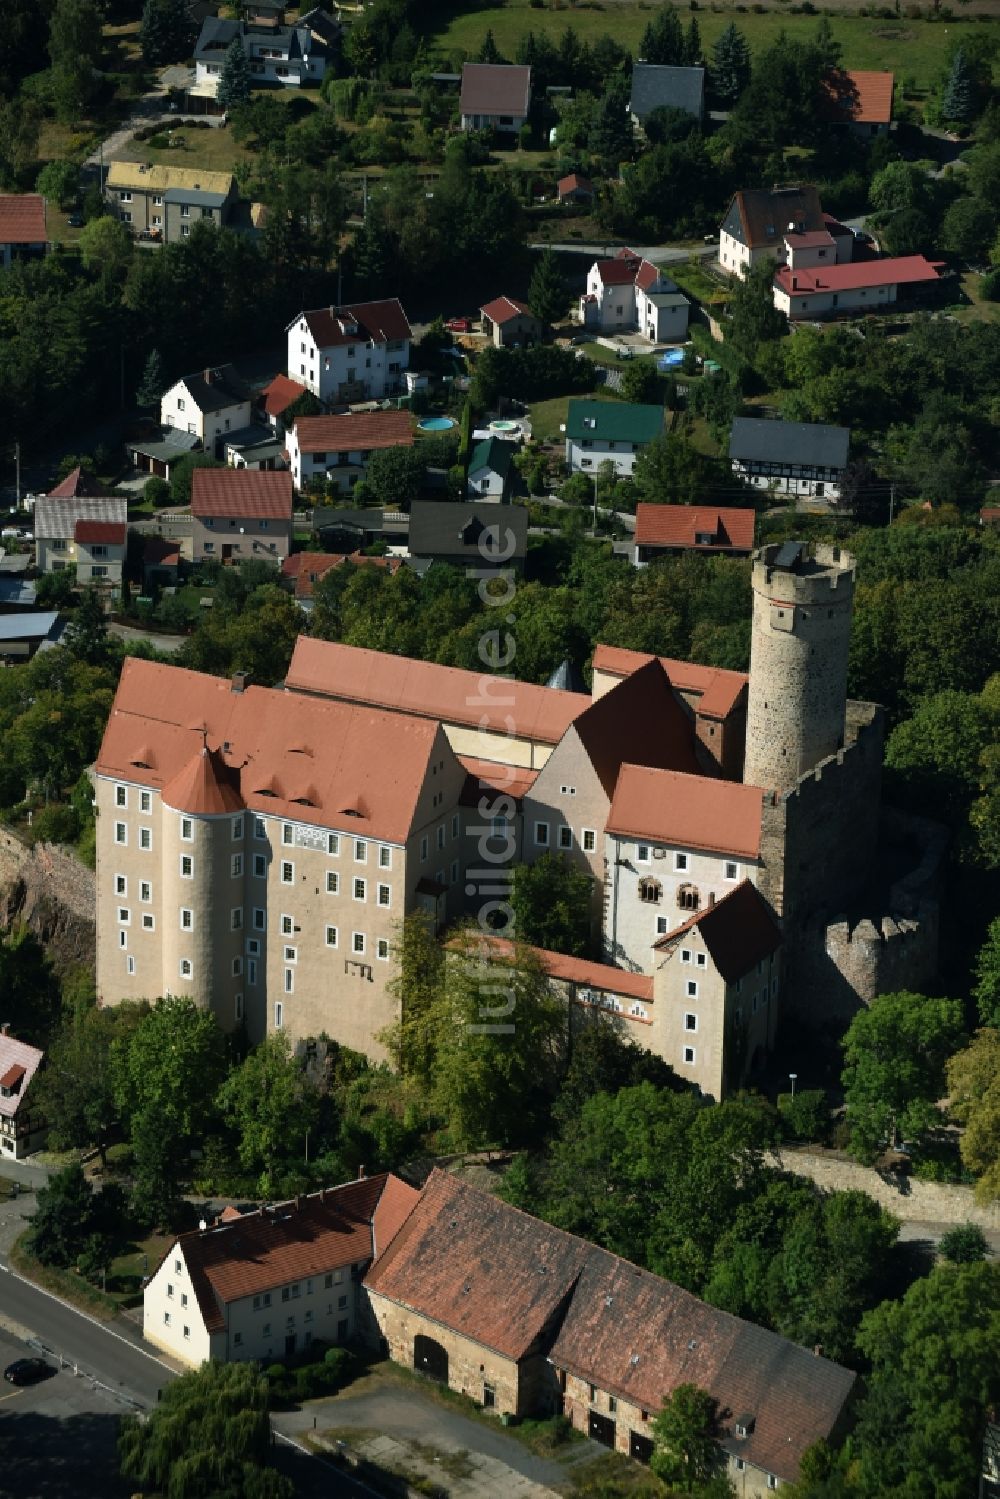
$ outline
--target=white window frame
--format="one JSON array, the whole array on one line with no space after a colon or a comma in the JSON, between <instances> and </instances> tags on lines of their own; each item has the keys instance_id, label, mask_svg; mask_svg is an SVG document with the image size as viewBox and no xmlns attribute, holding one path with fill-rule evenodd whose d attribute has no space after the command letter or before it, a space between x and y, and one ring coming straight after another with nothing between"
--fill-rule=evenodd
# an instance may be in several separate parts
<instances>
[{"instance_id":1,"label":"white window frame","mask_svg":"<svg viewBox=\"0 0 1000 1499\"><path fill-rule=\"evenodd\" d=\"M115 824L115 843L120 846L128 846L128 833L127 824L118 820Z\"/></svg>"},{"instance_id":2,"label":"white window frame","mask_svg":"<svg viewBox=\"0 0 1000 1499\"><path fill-rule=\"evenodd\" d=\"M696 1048L689 1046L684 1046L682 1053L682 1060L684 1065L696 1065Z\"/></svg>"},{"instance_id":3,"label":"white window frame","mask_svg":"<svg viewBox=\"0 0 1000 1499\"><path fill-rule=\"evenodd\" d=\"M295 881L295 868L294 861L284 859L280 861L280 882L285 885L294 885Z\"/></svg>"},{"instance_id":4,"label":"white window frame","mask_svg":"<svg viewBox=\"0 0 1000 1499\"><path fill-rule=\"evenodd\" d=\"M115 891L116 897L127 897L127 877L119 873L115 875Z\"/></svg>"},{"instance_id":5,"label":"white window frame","mask_svg":"<svg viewBox=\"0 0 1000 1499\"><path fill-rule=\"evenodd\" d=\"M152 851L153 847L153 839L152 828L147 826L141 826L139 830L139 846L141 851Z\"/></svg>"},{"instance_id":6,"label":"white window frame","mask_svg":"<svg viewBox=\"0 0 1000 1499\"><path fill-rule=\"evenodd\" d=\"M561 850L572 850L573 846L573 836L572 829L566 825L560 824L558 827L557 847Z\"/></svg>"},{"instance_id":7,"label":"white window frame","mask_svg":"<svg viewBox=\"0 0 1000 1499\"><path fill-rule=\"evenodd\" d=\"M361 877L354 877L352 880L352 899L357 902L362 903L367 901L367 880Z\"/></svg>"},{"instance_id":8,"label":"white window frame","mask_svg":"<svg viewBox=\"0 0 1000 1499\"><path fill-rule=\"evenodd\" d=\"M651 856L650 845L641 843L636 845L636 859L637 863L647 863L651 862Z\"/></svg>"},{"instance_id":9,"label":"white window frame","mask_svg":"<svg viewBox=\"0 0 1000 1499\"><path fill-rule=\"evenodd\" d=\"M735 861L725 861L724 870L724 877L726 881L732 882L738 880L739 866Z\"/></svg>"},{"instance_id":10,"label":"white window frame","mask_svg":"<svg viewBox=\"0 0 1000 1499\"><path fill-rule=\"evenodd\" d=\"M284 967L284 974L283 992L287 995L294 994L294 969L290 967Z\"/></svg>"},{"instance_id":11,"label":"white window frame","mask_svg":"<svg viewBox=\"0 0 1000 1499\"><path fill-rule=\"evenodd\" d=\"M581 847L584 852L592 852L596 850L596 830L585 828L581 830Z\"/></svg>"},{"instance_id":12,"label":"white window frame","mask_svg":"<svg viewBox=\"0 0 1000 1499\"><path fill-rule=\"evenodd\" d=\"M238 878L243 876L243 857L242 853L236 853L231 856L231 878Z\"/></svg>"},{"instance_id":13,"label":"white window frame","mask_svg":"<svg viewBox=\"0 0 1000 1499\"><path fill-rule=\"evenodd\" d=\"M685 1034L696 1034L698 1030L698 1016L693 1012L685 1012L683 1029Z\"/></svg>"},{"instance_id":14,"label":"white window frame","mask_svg":"<svg viewBox=\"0 0 1000 1499\"><path fill-rule=\"evenodd\" d=\"M377 889L377 903L380 908L391 908L391 886L388 884L379 883Z\"/></svg>"},{"instance_id":15,"label":"white window frame","mask_svg":"<svg viewBox=\"0 0 1000 1499\"><path fill-rule=\"evenodd\" d=\"M354 839L354 862L361 864L367 863L367 853L368 845L366 840Z\"/></svg>"},{"instance_id":16,"label":"white window frame","mask_svg":"<svg viewBox=\"0 0 1000 1499\"><path fill-rule=\"evenodd\" d=\"M150 814L152 810L152 795L150 791L146 790L140 790L140 805L139 809L141 814ZM98 554L95 547L94 556ZM106 555L106 552L101 554Z\"/></svg>"},{"instance_id":17,"label":"white window frame","mask_svg":"<svg viewBox=\"0 0 1000 1499\"><path fill-rule=\"evenodd\" d=\"M155 930L155 916L151 913L143 912L141 918L142 930L151 931Z\"/></svg>"},{"instance_id":18,"label":"white window frame","mask_svg":"<svg viewBox=\"0 0 1000 1499\"><path fill-rule=\"evenodd\" d=\"M152 883L147 880L140 880L140 892L139 897L141 903L148 904L152 902Z\"/></svg>"},{"instance_id":19,"label":"white window frame","mask_svg":"<svg viewBox=\"0 0 1000 1499\"><path fill-rule=\"evenodd\" d=\"M179 926L181 930L190 931L194 929L194 912L192 908L185 908L181 907L179 913ZM186 922L185 917L189 919Z\"/></svg>"},{"instance_id":20,"label":"white window frame","mask_svg":"<svg viewBox=\"0 0 1000 1499\"><path fill-rule=\"evenodd\" d=\"M340 892L340 877L338 871L328 870L326 874L326 893L332 895L338 895Z\"/></svg>"},{"instance_id":21,"label":"white window frame","mask_svg":"<svg viewBox=\"0 0 1000 1499\"><path fill-rule=\"evenodd\" d=\"M361 956L365 955L366 949L366 934L359 932L352 932L352 945L351 949L352 953Z\"/></svg>"},{"instance_id":22,"label":"white window frame","mask_svg":"<svg viewBox=\"0 0 1000 1499\"><path fill-rule=\"evenodd\" d=\"M675 851L673 863L674 872L689 872L689 855L685 852Z\"/></svg>"},{"instance_id":23,"label":"white window frame","mask_svg":"<svg viewBox=\"0 0 1000 1499\"><path fill-rule=\"evenodd\" d=\"M195 838L194 827L194 822L192 818L182 815L180 819L180 832L179 836L182 841L193 842Z\"/></svg>"},{"instance_id":24,"label":"white window frame","mask_svg":"<svg viewBox=\"0 0 1000 1499\"><path fill-rule=\"evenodd\" d=\"M283 1027L283 1003L280 1001L275 1001L273 1015L273 1026L275 1030L281 1030Z\"/></svg>"},{"instance_id":25,"label":"white window frame","mask_svg":"<svg viewBox=\"0 0 1000 1499\"><path fill-rule=\"evenodd\" d=\"M181 958L179 961L179 977L189 981L193 980L193 964L191 960L187 958Z\"/></svg>"},{"instance_id":26,"label":"white window frame","mask_svg":"<svg viewBox=\"0 0 1000 1499\"><path fill-rule=\"evenodd\" d=\"M699 996L699 988L698 981L689 979L686 985L686 997L692 999L697 999Z\"/></svg>"},{"instance_id":27,"label":"white window frame","mask_svg":"<svg viewBox=\"0 0 1000 1499\"><path fill-rule=\"evenodd\" d=\"M339 942L339 931L336 926L327 924L325 928L325 944L327 948L334 949L338 948Z\"/></svg>"},{"instance_id":28,"label":"white window frame","mask_svg":"<svg viewBox=\"0 0 1000 1499\"><path fill-rule=\"evenodd\" d=\"M328 856L338 856L340 851L340 839L338 834L334 833L329 833L327 840L327 852Z\"/></svg>"},{"instance_id":29,"label":"white window frame","mask_svg":"<svg viewBox=\"0 0 1000 1499\"><path fill-rule=\"evenodd\" d=\"M180 877L184 879L194 879L194 865L193 856L186 854L179 855L179 869ZM185 863L190 867L185 870Z\"/></svg>"},{"instance_id":30,"label":"white window frame","mask_svg":"<svg viewBox=\"0 0 1000 1499\"><path fill-rule=\"evenodd\" d=\"M115 789L115 808L127 810L128 806L128 787L122 784L116 782Z\"/></svg>"},{"instance_id":31,"label":"white window frame","mask_svg":"<svg viewBox=\"0 0 1000 1499\"><path fill-rule=\"evenodd\" d=\"M234 818L232 822L232 841L242 841L244 836L244 820L242 815Z\"/></svg>"},{"instance_id":32,"label":"white window frame","mask_svg":"<svg viewBox=\"0 0 1000 1499\"><path fill-rule=\"evenodd\" d=\"M254 818L254 838L263 841L267 839L266 823L264 819L255 815Z\"/></svg>"}]
</instances>

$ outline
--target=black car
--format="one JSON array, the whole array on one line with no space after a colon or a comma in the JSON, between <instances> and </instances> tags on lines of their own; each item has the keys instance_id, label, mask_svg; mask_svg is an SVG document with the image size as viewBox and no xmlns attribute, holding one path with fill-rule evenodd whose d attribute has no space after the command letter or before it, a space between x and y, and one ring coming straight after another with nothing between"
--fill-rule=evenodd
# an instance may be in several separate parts
<instances>
[{"instance_id":1,"label":"black car","mask_svg":"<svg viewBox=\"0 0 1000 1499\"><path fill-rule=\"evenodd\" d=\"M75 213L68 216L67 223L69 227L80 228L84 227L84 220L81 214Z\"/></svg>"},{"instance_id":2,"label":"black car","mask_svg":"<svg viewBox=\"0 0 1000 1499\"><path fill-rule=\"evenodd\" d=\"M27 1385L42 1379L52 1372L51 1367L44 1358L22 1358L9 1365L4 1372L4 1379L15 1385Z\"/></svg>"}]
</instances>

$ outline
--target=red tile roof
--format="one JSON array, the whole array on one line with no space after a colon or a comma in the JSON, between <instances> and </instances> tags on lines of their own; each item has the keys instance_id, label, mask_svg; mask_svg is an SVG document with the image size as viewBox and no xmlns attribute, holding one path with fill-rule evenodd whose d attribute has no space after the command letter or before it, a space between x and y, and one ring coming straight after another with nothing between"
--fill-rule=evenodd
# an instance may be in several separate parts
<instances>
[{"instance_id":1,"label":"red tile roof","mask_svg":"<svg viewBox=\"0 0 1000 1499\"><path fill-rule=\"evenodd\" d=\"M572 173L557 181L557 191L559 196L564 196L576 192L593 195L593 184L589 178L577 173Z\"/></svg>"},{"instance_id":2,"label":"red tile roof","mask_svg":"<svg viewBox=\"0 0 1000 1499\"><path fill-rule=\"evenodd\" d=\"M177 811L203 816L211 816L239 812L244 806L236 779L218 753L203 746L162 789L162 798L165 805Z\"/></svg>"},{"instance_id":3,"label":"red tile roof","mask_svg":"<svg viewBox=\"0 0 1000 1499\"><path fill-rule=\"evenodd\" d=\"M649 264L629 251L621 251L613 258L596 261L599 276L604 285L616 285L635 284L642 265Z\"/></svg>"},{"instance_id":4,"label":"red tile roof","mask_svg":"<svg viewBox=\"0 0 1000 1499\"><path fill-rule=\"evenodd\" d=\"M393 1244L365 1276L368 1290L510 1359L521 1360L537 1344L553 1365L653 1413L680 1383L695 1383L714 1396L723 1421L718 1438L725 1449L784 1480L795 1480L805 1448L832 1434L855 1380L855 1374L781 1337L702 1302L683 1289L521 1211L449 1173L435 1169ZM746 1412L753 1416L753 1430L746 1439L735 1438L735 1420Z\"/></svg>"},{"instance_id":5,"label":"red tile roof","mask_svg":"<svg viewBox=\"0 0 1000 1499\"><path fill-rule=\"evenodd\" d=\"M694 548L701 550L737 550L749 552L753 548L755 513L751 508L701 507L641 503L636 508L635 541L637 545ZM701 536L711 537L709 541L698 541Z\"/></svg>"},{"instance_id":6,"label":"red tile roof","mask_svg":"<svg viewBox=\"0 0 1000 1499\"><path fill-rule=\"evenodd\" d=\"M46 201L41 195L33 194L16 195L2 194L0 198L0 244L20 245L27 244L43 244L47 242L46 212Z\"/></svg>"},{"instance_id":7,"label":"red tile roof","mask_svg":"<svg viewBox=\"0 0 1000 1499\"><path fill-rule=\"evenodd\" d=\"M537 961L545 973L555 980L648 1002L653 1001L653 978L643 974L629 972L612 966L577 958L561 953L526 945L522 950ZM458 935L445 944L450 950L469 953L470 958L509 962L516 958L518 947L509 940L480 933Z\"/></svg>"},{"instance_id":8,"label":"red tile roof","mask_svg":"<svg viewBox=\"0 0 1000 1499\"><path fill-rule=\"evenodd\" d=\"M889 124L892 118L894 79L893 72L879 71L838 70L825 84L826 104L825 112L831 118L871 124Z\"/></svg>"},{"instance_id":9,"label":"red tile roof","mask_svg":"<svg viewBox=\"0 0 1000 1499\"><path fill-rule=\"evenodd\" d=\"M261 392L263 408L267 416L277 418L306 391L306 387L282 374L277 374Z\"/></svg>"},{"instance_id":10,"label":"red tile roof","mask_svg":"<svg viewBox=\"0 0 1000 1499\"><path fill-rule=\"evenodd\" d=\"M735 855L744 859L756 859L760 850L761 820L764 791L759 788L698 775L629 764L622 766L606 825L607 832L682 849L689 848Z\"/></svg>"},{"instance_id":11,"label":"red tile roof","mask_svg":"<svg viewBox=\"0 0 1000 1499\"><path fill-rule=\"evenodd\" d=\"M462 115L501 116L521 117L528 114L531 97L531 67L518 65L465 63L462 72L460 99L460 111Z\"/></svg>"},{"instance_id":12,"label":"red tile roof","mask_svg":"<svg viewBox=\"0 0 1000 1499\"><path fill-rule=\"evenodd\" d=\"M402 559L393 557L369 557L358 551L350 554L307 552L295 553L284 559L281 569L284 578L294 581L294 596L298 599L312 597L315 583L321 580L332 569L348 564L355 566L369 566L395 573L402 564Z\"/></svg>"},{"instance_id":13,"label":"red tile roof","mask_svg":"<svg viewBox=\"0 0 1000 1499\"><path fill-rule=\"evenodd\" d=\"M104 491L98 480L84 473L81 467L77 466L58 484L49 493L49 498L62 499L82 497L103 497Z\"/></svg>"},{"instance_id":14,"label":"red tile roof","mask_svg":"<svg viewBox=\"0 0 1000 1499\"><path fill-rule=\"evenodd\" d=\"M88 544L101 543L115 545L125 545L127 527L123 524L82 519L77 521L74 530L74 540L79 543Z\"/></svg>"},{"instance_id":15,"label":"red tile roof","mask_svg":"<svg viewBox=\"0 0 1000 1499\"><path fill-rule=\"evenodd\" d=\"M373 1259L373 1223L390 1181L394 1184L384 1219L388 1241L420 1194L385 1173L239 1216L212 1228L180 1235L166 1255L167 1260L181 1250L208 1331L221 1331L225 1326L224 1305L294 1282Z\"/></svg>"},{"instance_id":16,"label":"red tile roof","mask_svg":"<svg viewBox=\"0 0 1000 1499\"><path fill-rule=\"evenodd\" d=\"M808 248L833 246L835 242L833 235L827 228L822 230L806 231L800 233L795 231L785 231L784 238L786 243L794 248Z\"/></svg>"},{"instance_id":17,"label":"red tile roof","mask_svg":"<svg viewBox=\"0 0 1000 1499\"><path fill-rule=\"evenodd\" d=\"M199 771L207 784L209 769L217 781L226 774L249 810L400 844L408 837L433 754L449 753L435 720L387 713L376 708L252 686L236 692L229 681L178 667L131 658L124 663L114 703L96 763L99 776L136 780L162 791L185 773L173 789L173 795L202 794L192 762L207 743L213 762ZM204 795L229 800L224 792L205 790Z\"/></svg>"},{"instance_id":18,"label":"red tile roof","mask_svg":"<svg viewBox=\"0 0 1000 1499\"><path fill-rule=\"evenodd\" d=\"M531 309L526 302L503 295L482 306L480 310L481 314L497 325L502 325L516 317L523 316L532 316Z\"/></svg>"},{"instance_id":19,"label":"red tile roof","mask_svg":"<svg viewBox=\"0 0 1000 1499\"><path fill-rule=\"evenodd\" d=\"M408 412L397 410L326 416L299 417L293 426L300 452L340 452L363 451L413 445L414 439L412 418Z\"/></svg>"},{"instance_id":20,"label":"red tile roof","mask_svg":"<svg viewBox=\"0 0 1000 1499\"><path fill-rule=\"evenodd\" d=\"M0 1086L11 1088L19 1081L20 1085L15 1093L9 1097L0 1096L0 1117L13 1118L24 1100L33 1077L42 1061L44 1053L40 1050L14 1038L8 1034L0 1034Z\"/></svg>"},{"instance_id":21,"label":"red tile roof","mask_svg":"<svg viewBox=\"0 0 1000 1499\"><path fill-rule=\"evenodd\" d=\"M477 758L459 755L458 761L468 773L470 780L463 795L463 804L477 806L481 793L490 790L499 791L519 801L530 790L538 776L537 770L496 763Z\"/></svg>"},{"instance_id":22,"label":"red tile roof","mask_svg":"<svg viewBox=\"0 0 1000 1499\"><path fill-rule=\"evenodd\" d=\"M295 321L305 320L319 348L346 345L369 339L376 344L399 340L409 340L412 336L410 326L401 304L397 298L386 300L304 311Z\"/></svg>"},{"instance_id":23,"label":"red tile roof","mask_svg":"<svg viewBox=\"0 0 1000 1499\"><path fill-rule=\"evenodd\" d=\"M697 927L722 978L729 984L744 976L764 958L774 953L782 943L781 932L766 902L749 880L745 880L723 899L696 914L653 944L658 950L670 947L685 933Z\"/></svg>"},{"instance_id":24,"label":"red tile roof","mask_svg":"<svg viewBox=\"0 0 1000 1499\"><path fill-rule=\"evenodd\" d=\"M485 683L482 674L357 647L300 636L296 643L285 684L291 689L355 702L375 704L404 713L451 723L463 723L507 736L556 744L576 717L591 705L589 696L501 678Z\"/></svg>"},{"instance_id":25,"label":"red tile roof","mask_svg":"<svg viewBox=\"0 0 1000 1499\"><path fill-rule=\"evenodd\" d=\"M573 727L609 799L613 796L625 761L634 760L687 773L693 778L703 774L695 750L692 720L675 698L666 674L656 657L649 660L596 700L575 721Z\"/></svg>"},{"instance_id":26,"label":"red tile roof","mask_svg":"<svg viewBox=\"0 0 1000 1499\"><path fill-rule=\"evenodd\" d=\"M827 266L792 269L786 266L777 271L775 279L783 291L794 297L809 296L890 285L906 285L937 281L943 262L930 262L922 254Z\"/></svg>"},{"instance_id":27,"label":"red tile roof","mask_svg":"<svg viewBox=\"0 0 1000 1499\"><path fill-rule=\"evenodd\" d=\"M980 508L980 518L985 523L995 523L1000 522L1000 507L994 507L988 506Z\"/></svg>"},{"instance_id":28,"label":"red tile roof","mask_svg":"<svg viewBox=\"0 0 1000 1499\"><path fill-rule=\"evenodd\" d=\"M178 543L166 537L149 536L144 540L143 553L143 561L145 566L174 567L179 565L180 557L180 548Z\"/></svg>"},{"instance_id":29,"label":"red tile roof","mask_svg":"<svg viewBox=\"0 0 1000 1499\"><path fill-rule=\"evenodd\" d=\"M289 471L219 468L195 468L192 475L191 512L195 517L229 517L250 520L264 519L291 522L293 505L293 484Z\"/></svg>"},{"instance_id":30,"label":"red tile roof","mask_svg":"<svg viewBox=\"0 0 1000 1499\"><path fill-rule=\"evenodd\" d=\"M598 644L593 659L593 670L609 675L628 676L653 659L658 659L675 690L697 698L697 712L702 716L723 719L739 705L740 698L746 691L749 679L746 674L661 657L654 658L644 653Z\"/></svg>"}]
</instances>

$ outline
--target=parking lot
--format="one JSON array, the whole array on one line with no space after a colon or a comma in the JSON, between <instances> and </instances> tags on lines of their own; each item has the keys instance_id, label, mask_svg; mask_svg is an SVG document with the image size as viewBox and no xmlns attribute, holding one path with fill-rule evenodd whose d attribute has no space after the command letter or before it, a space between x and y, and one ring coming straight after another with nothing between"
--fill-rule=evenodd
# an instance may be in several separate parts
<instances>
[{"instance_id":1,"label":"parking lot","mask_svg":"<svg viewBox=\"0 0 1000 1499\"><path fill-rule=\"evenodd\" d=\"M124 1499L132 1491L117 1476L116 1444L119 1418L128 1407L83 1377L73 1375L72 1370L56 1370L56 1360L50 1359L54 1373L36 1384L20 1387L4 1382L0 1386L0 1436L3 1452L3 1474L0 1491L28 1499ZM37 1351L5 1328L0 1329L0 1369Z\"/></svg>"}]
</instances>

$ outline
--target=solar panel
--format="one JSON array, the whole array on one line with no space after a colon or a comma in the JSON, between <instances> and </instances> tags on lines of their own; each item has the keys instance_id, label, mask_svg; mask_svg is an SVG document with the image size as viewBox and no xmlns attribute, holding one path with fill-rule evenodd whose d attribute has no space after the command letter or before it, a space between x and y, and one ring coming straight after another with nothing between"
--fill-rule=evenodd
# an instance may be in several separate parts
<instances>
[{"instance_id":1,"label":"solar panel","mask_svg":"<svg viewBox=\"0 0 1000 1499\"><path fill-rule=\"evenodd\" d=\"M781 546L774 560L774 566L779 569L792 571L798 567L801 561L804 550L804 543L797 541L788 541Z\"/></svg>"}]
</instances>

